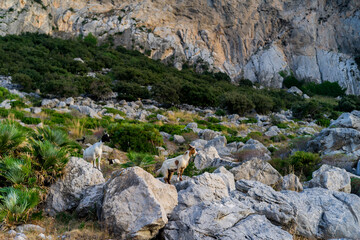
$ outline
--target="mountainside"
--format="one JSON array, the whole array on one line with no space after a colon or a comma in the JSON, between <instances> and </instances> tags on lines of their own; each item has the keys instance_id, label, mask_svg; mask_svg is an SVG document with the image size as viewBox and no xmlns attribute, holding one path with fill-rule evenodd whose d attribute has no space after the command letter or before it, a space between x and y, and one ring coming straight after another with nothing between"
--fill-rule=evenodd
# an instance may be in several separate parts
<instances>
[{"instance_id":1,"label":"mountainside","mask_svg":"<svg viewBox=\"0 0 360 240\"><path fill-rule=\"evenodd\" d=\"M360 94L360 71L354 59L360 55L360 2L356 0L342 0L334 1L316 0L296 1L284 0L243 0L239 1L231 0L184 1L136 0L104 0L100 1L90 0L2 0L0 4L0 35L17 34L24 32L36 32L47 33L55 36L68 37L91 33L102 39L112 35L117 45L122 45L139 50L155 59L160 59L180 69L184 63L196 64L200 67L220 70L229 74L234 81L243 78L268 86L281 87L283 79L278 72L284 71L290 73L290 69L298 79L303 79L320 83L324 81L339 82L340 86L346 87L349 94Z\"/></svg>"}]
</instances>

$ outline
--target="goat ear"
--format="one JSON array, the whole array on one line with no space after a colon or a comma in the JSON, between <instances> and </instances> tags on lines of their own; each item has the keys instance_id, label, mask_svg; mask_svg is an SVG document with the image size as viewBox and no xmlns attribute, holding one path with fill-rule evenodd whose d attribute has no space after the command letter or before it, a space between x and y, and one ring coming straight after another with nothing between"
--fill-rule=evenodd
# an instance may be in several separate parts
<instances>
[{"instance_id":1,"label":"goat ear","mask_svg":"<svg viewBox=\"0 0 360 240\"><path fill-rule=\"evenodd\" d=\"M195 149L195 147L189 144L189 148L191 149Z\"/></svg>"}]
</instances>

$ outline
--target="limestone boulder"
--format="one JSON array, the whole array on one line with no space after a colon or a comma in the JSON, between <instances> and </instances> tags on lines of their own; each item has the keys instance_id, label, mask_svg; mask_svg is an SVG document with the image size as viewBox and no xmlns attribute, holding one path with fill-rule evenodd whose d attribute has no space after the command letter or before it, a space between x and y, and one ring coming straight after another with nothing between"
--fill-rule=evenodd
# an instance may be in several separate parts
<instances>
[{"instance_id":1,"label":"limestone boulder","mask_svg":"<svg viewBox=\"0 0 360 240\"><path fill-rule=\"evenodd\" d=\"M185 143L185 138L183 136L179 135L174 135L174 142L178 144L181 144Z\"/></svg>"},{"instance_id":2,"label":"limestone boulder","mask_svg":"<svg viewBox=\"0 0 360 240\"><path fill-rule=\"evenodd\" d=\"M335 167L324 164L321 168L316 171L312 173L312 179L308 182L308 186L312 188L313 187L319 187L335 191L339 191L349 193L351 192L351 184L350 177L349 173L345 170L340 168Z\"/></svg>"},{"instance_id":3,"label":"limestone boulder","mask_svg":"<svg viewBox=\"0 0 360 240\"><path fill-rule=\"evenodd\" d=\"M230 198L226 198L216 202L201 203L186 209L173 215L169 224L165 227L164 234L165 239L177 240L178 239L262 239L292 239L291 235L279 227L275 226L268 220L264 216L256 215L254 211L250 208L236 199Z\"/></svg>"},{"instance_id":4,"label":"limestone boulder","mask_svg":"<svg viewBox=\"0 0 360 240\"><path fill-rule=\"evenodd\" d=\"M216 137L221 135L220 132L218 132L208 129L204 129L202 130L198 133L198 134L200 138L208 141L214 139Z\"/></svg>"},{"instance_id":5,"label":"limestone boulder","mask_svg":"<svg viewBox=\"0 0 360 240\"><path fill-rule=\"evenodd\" d=\"M101 184L95 185L94 185L87 188L83 191L82 196L83 196L75 210L79 217L93 216L97 216L99 218L101 211L102 203L104 195L104 183Z\"/></svg>"},{"instance_id":6,"label":"limestone boulder","mask_svg":"<svg viewBox=\"0 0 360 240\"><path fill-rule=\"evenodd\" d=\"M243 146L237 151L237 155L238 155L241 161L247 161L252 159L255 158L261 159L267 161L271 160L271 156L270 158L271 153L270 152L263 144L256 140L252 139L251 139L246 142L244 146Z\"/></svg>"},{"instance_id":7,"label":"limestone boulder","mask_svg":"<svg viewBox=\"0 0 360 240\"><path fill-rule=\"evenodd\" d=\"M178 197L176 189L173 185L163 183L156 179L149 173L138 167L131 167L113 174L113 176L105 186L101 217L104 224L109 231L120 239L152 239L158 232L168 221L167 215L170 214L178 202Z\"/></svg>"},{"instance_id":8,"label":"limestone boulder","mask_svg":"<svg viewBox=\"0 0 360 240\"><path fill-rule=\"evenodd\" d=\"M282 181L282 177L280 173L275 169L267 162L263 160L255 158L244 163L239 166L235 167L230 170L230 172L234 174L235 181L243 179L258 181L267 185L272 186L277 186L281 185Z\"/></svg>"},{"instance_id":9,"label":"limestone boulder","mask_svg":"<svg viewBox=\"0 0 360 240\"><path fill-rule=\"evenodd\" d=\"M212 166L212 165L215 160L216 159L220 158L220 157L215 147L211 146L209 147L208 147L198 151L196 157L195 155L194 163L197 169L203 169Z\"/></svg>"},{"instance_id":10,"label":"limestone boulder","mask_svg":"<svg viewBox=\"0 0 360 240\"><path fill-rule=\"evenodd\" d=\"M178 191L178 204L177 209L182 209L190 207L203 202L208 202L217 201L229 196L229 188L232 188L230 180L231 180L231 177L226 177L222 174L216 173L207 173L207 172L203 174L192 178L192 179L182 182L176 186Z\"/></svg>"},{"instance_id":11,"label":"limestone boulder","mask_svg":"<svg viewBox=\"0 0 360 240\"><path fill-rule=\"evenodd\" d=\"M336 192L321 188L309 188L299 193L291 191L285 191L283 193L291 204L296 207L297 211L295 220L296 224L296 230L297 234L310 238L327 239L357 239L360 234L359 222L360 216L360 198L353 194L349 194L341 192Z\"/></svg>"},{"instance_id":12,"label":"limestone boulder","mask_svg":"<svg viewBox=\"0 0 360 240\"><path fill-rule=\"evenodd\" d=\"M94 168L91 164L80 158L71 157L68 163L65 168L65 173L62 179L59 180L50 187L48 195L46 201L45 210L49 215L53 216L60 212L71 210L77 207L80 201L83 196L83 191L89 187L94 185L101 184L105 182L105 180L102 174L98 169Z\"/></svg>"},{"instance_id":13,"label":"limestone boulder","mask_svg":"<svg viewBox=\"0 0 360 240\"><path fill-rule=\"evenodd\" d=\"M99 119L100 117L94 109L88 106L71 105L70 104L69 108L72 109L76 110L83 114L91 117L92 118L97 118Z\"/></svg>"}]
</instances>

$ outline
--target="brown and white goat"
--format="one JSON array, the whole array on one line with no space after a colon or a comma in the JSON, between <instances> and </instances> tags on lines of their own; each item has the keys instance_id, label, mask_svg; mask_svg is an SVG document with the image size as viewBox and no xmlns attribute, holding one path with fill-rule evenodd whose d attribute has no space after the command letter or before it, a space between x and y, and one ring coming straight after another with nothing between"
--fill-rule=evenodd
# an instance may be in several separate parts
<instances>
[{"instance_id":1,"label":"brown and white goat","mask_svg":"<svg viewBox=\"0 0 360 240\"><path fill-rule=\"evenodd\" d=\"M190 161L191 156L195 156L197 154L196 150L193 146L189 145L189 148L184 154L171 159L165 160L163 163L161 168L157 171L157 176L161 173L163 174L165 183L169 183L170 185L170 181L174 172L177 171L178 178L177 179L178 181L182 181L182 175L185 169L188 165Z\"/></svg>"}]
</instances>

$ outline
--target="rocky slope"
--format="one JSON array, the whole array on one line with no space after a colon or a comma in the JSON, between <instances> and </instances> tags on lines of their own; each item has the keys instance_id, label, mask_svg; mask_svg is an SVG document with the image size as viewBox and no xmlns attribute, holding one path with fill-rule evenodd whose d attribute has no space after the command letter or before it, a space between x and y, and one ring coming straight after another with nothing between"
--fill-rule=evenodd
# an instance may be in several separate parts
<instances>
[{"instance_id":1,"label":"rocky slope","mask_svg":"<svg viewBox=\"0 0 360 240\"><path fill-rule=\"evenodd\" d=\"M283 78L278 73L282 71L293 72L297 78L309 80L319 83L323 81L339 82L342 87L346 87L348 93L360 94L360 73L354 58L360 55L360 2L356 0L341 0L337 1L313 0L300 1L278 0L267 1L263 0L242 1L228 0L224 1L214 0L203 1L147 0L76 0L72 1L66 0L2 0L0 4L0 35L17 34L24 32L37 32L66 37L75 35L92 33L102 39L112 34L116 43L140 50L155 59L160 59L179 68L186 62L195 63L199 66L208 66L227 73L234 79L247 78L254 82L259 82L266 86L281 87Z\"/></svg>"}]
</instances>

